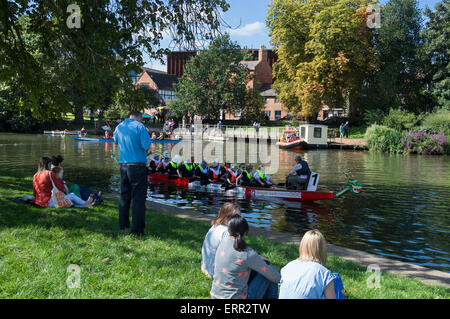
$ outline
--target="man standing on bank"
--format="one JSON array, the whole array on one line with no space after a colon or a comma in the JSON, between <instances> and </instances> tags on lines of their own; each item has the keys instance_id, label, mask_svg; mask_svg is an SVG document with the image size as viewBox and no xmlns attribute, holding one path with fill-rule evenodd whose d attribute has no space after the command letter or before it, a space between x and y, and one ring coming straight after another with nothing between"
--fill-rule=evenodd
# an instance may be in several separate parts
<instances>
[{"instance_id":1,"label":"man standing on bank","mask_svg":"<svg viewBox=\"0 0 450 319\"><path fill-rule=\"evenodd\" d=\"M132 222L131 233L135 235L144 235L146 206L145 207L148 183L147 180L147 150L150 146L151 142L149 134L146 128L142 123L142 113L138 111L132 111L130 117L117 126L114 133L114 142L119 145L120 184L119 219L119 223L120 231L130 227L129 211L132 204Z\"/></svg>"}]
</instances>

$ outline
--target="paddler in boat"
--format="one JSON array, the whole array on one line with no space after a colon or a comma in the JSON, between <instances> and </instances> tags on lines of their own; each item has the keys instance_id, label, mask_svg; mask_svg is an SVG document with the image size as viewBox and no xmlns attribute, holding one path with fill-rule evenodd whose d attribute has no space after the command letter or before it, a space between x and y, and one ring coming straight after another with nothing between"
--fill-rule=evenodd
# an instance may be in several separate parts
<instances>
[{"instance_id":1,"label":"paddler in boat","mask_svg":"<svg viewBox=\"0 0 450 319\"><path fill-rule=\"evenodd\" d=\"M232 188L236 186L236 180L239 175L239 173L237 165L232 165L227 171L227 172L225 175L225 183L221 186L227 189L228 189Z\"/></svg>"},{"instance_id":2,"label":"paddler in boat","mask_svg":"<svg viewBox=\"0 0 450 319\"><path fill-rule=\"evenodd\" d=\"M156 172L157 168L159 165L161 161L161 160L158 153L154 153L152 158L150 159L149 168L149 173L152 174Z\"/></svg>"},{"instance_id":3,"label":"paddler in boat","mask_svg":"<svg viewBox=\"0 0 450 319\"><path fill-rule=\"evenodd\" d=\"M195 179L194 177L195 171L196 166L194 162L194 158L192 157L188 160L184 161L181 165L180 170L182 177L183 178L189 179L191 181Z\"/></svg>"},{"instance_id":4,"label":"paddler in boat","mask_svg":"<svg viewBox=\"0 0 450 319\"><path fill-rule=\"evenodd\" d=\"M200 180L200 184L203 186L208 184L211 182L209 178L209 170L206 161L203 160L201 164L196 167L195 173L196 177Z\"/></svg>"},{"instance_id":5,"label":"paddler in boat","mask_svg":"<svg viewBox=\"0 0 450 319\"><path fill-rule=\"evenodd\" d=\"M163 153L163 157L156 170L158 173L162 174L166 174L168 171L168 167L170 163L170 154L167 150Z\"/></svg>"},{"instance_id":6,"label":"paddler in boat","mask_svg":"<svg viewBox=\"0 0 450 319\"><path fill-rule=\"evenodd\" d=\"M175 155L174 157L167 167L167 170L169 177L176 178L182 178L182 176L180 170L181 162L181 158L179 155Z\"/></svg>"},{"instance_id":7,"label":"paddler in boat","mask_svg":"<svg viewBox=\"0 0 450 319\"><path fill-rule=\"evenodd\" d=\"M286 188L296 190L305 190L307 187L311 173L309 166L307 162L303 160L301 156L296 156L295 160L296 164L289 174L286 177Z\"/></svg>"},{"instance_id":8,"label":"paddler in boat","mask_svg":"<svg viewBox=\"0 0 450 319\"><path fill-rule=\"evenodd\" d=\"M265 173L265 169L264 166L259 166L256 172L254 173L253 178L253 184L256 186L264 187L266 188L270 188L273 184L271 181L269 176Z\"/></svg>"},{"instance_id":9,"label":"paddler in boat","mask_svg":"<svg viewBox=\"0 0 450 319\"><path fill-rule=\"evenodd\" d=\"M236 180L236 186L240 186L238 185L245 186L252 186L252 169L253 169L252 165L245 165L243 168L241 173Z\"/></svg>"},{"instance_id":10,"label":"paddler in boat","mask_svg":"<svg viewBox=\"0 0 450 319\"><path fill-rule=\"evenodd\" d=\"M211 182L215 183L219 181L223 175L223 168L220 164L218 159L215 159L211 165L211 166L208 173L210 182Z\"/></svg>"}]
</instances>

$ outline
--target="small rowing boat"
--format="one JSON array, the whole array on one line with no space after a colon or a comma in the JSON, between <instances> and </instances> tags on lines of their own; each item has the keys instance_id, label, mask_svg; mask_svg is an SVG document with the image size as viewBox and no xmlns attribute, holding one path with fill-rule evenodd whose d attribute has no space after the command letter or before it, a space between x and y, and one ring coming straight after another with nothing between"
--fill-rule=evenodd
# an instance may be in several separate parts
<instances>
[{"instance_id":1,"label":"small rowing boat","mask_svg":"<svg viewBox=\"0 0 450 319\"><path fill-rule=\"evenodd\" d=\"M72 139L79 141L99 142L103 142L107 143L110 142L114 142L114 139L98 138L81 137L77 137L71 136ZM151 143L177 143L183 141L181 140L151 140Z\"/></svg>"},{"instance_id":2,"label":"small rowing boat","mask_svg":"<svg viewBox=\"0 0 450 319\"><path fill-rule=\"evenodd\" d=\"M201 185L199 181L189 182L189 179L172 177L165 175L156 173L148 175L148 179L151 184L169 185L186 190L216 194L241 199L255 199L266 200L279 199L285 201L301 202L304 201L313 201L339 198L347 192L351 191L356 194L360 193L362 186L359 182L352 178L342 187L337 191L316 191L317 187L319 174L313 173L310 175L314 177L308 186L308 190L294 190L278 187L267 188L253 187L246 187L242 186L230 188L225 188L220 184L213 183L205 185Z\"/></svg>"},{"instance_id":3,"label":"small rowing boat","mask_svg":"<svg viewBox=\"0 0 450 319\"><path fill-rule=\"evenodd\" d=\"M68 131L66 130L62 131L57 130L53 131L43 131L43 134L56 135L79 135L80 133L80 131Z\"/></svg>"}]
</instances>

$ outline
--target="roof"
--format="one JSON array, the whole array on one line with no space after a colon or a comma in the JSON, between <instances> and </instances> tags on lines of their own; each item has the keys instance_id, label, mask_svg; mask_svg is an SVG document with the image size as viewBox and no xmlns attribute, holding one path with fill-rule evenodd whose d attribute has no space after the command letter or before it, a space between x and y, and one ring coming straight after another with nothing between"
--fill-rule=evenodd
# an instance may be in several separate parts
<instances>
[{"instance_id":1,"label":"roof","mask_svg":"<svg viewBox=\"0 0 450 319\"><path fill-rule=\"evenodd\" d=\"M149 75L158 87L158 89L163 90L173 90L173 84L177 82L178 78L174 75L167 74L167 73L163 71L142 67L143 71Z\"/></svg>"},{"instance_id":2,"label":"roof","mask_svg":"<svg viewBox=\"0 0 450 319\"><path fill-rule=\"evenodd\" d=\"M274 89L272 89L272 85L270 84L262 84L260 88L259 89L260 95L263 97L276 97L277 95Z\"/></svg>"},{"instance_id":3,"label":"roof","mask_svg":"<svg viewBox=\"0 0 450 319\"><path fill-rule=\"evenodd\" d=\"M251 71L253 71L257 68L255 67L262 61L241 61L240 63L245 66Z\"/></svg>"}]
</instances>

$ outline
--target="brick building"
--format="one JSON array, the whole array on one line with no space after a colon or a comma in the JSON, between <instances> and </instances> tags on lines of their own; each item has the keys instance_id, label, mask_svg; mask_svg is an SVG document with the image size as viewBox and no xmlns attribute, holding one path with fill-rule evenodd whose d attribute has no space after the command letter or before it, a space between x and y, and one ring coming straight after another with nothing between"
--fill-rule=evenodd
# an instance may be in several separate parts
<instances>
[{"instance_id":1,"label":"brick building","mask_svg":"<svg viewBox=\"0 0 450 319\"><path fill-rule=\"evenodd\" d=\"M160 101L160 106L166 106L170 104L175 98L173 85L179 80L175 75L171 75L159 70L151 69L143 67L142 70L142 74L140 75L135 83L136 88L146 87L157 91L157 95ZM157 111L153 109L149 109L144 111L147 113L152 114Z\"/></svg>"},{"instance_id":2,"label":"brick building","mask_svg":"<svg viewBox=\"0 0 450 319\"><path fill-rule=\"evenodd\" d=\"M273 79L273 74L272 69L277 60L277 56L275 52L262 46L260 49L254 49L250 50L252 60L248 61L242 61L241 63L246 66L254 77L248 84L248 88L257 88L264 100L265 106L264 111L270 120L276 120L287 117L288 113L283 110L283 105L277 100L276 92L272 89ZM167 73L174 76L181 77L184 73L184 67L191 57L195 57L198 51L178 51L176 52L171 52L167 57ZM240 112L238 111L234 114L225 114L225 120L238 120L240 117Z\"/></svg>"}]
</instances>

